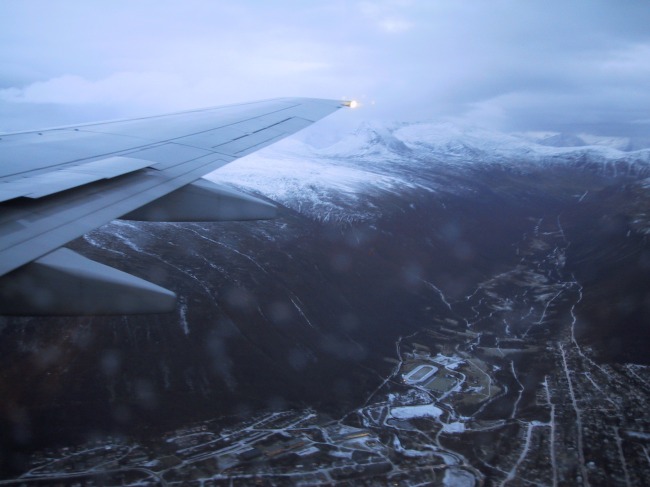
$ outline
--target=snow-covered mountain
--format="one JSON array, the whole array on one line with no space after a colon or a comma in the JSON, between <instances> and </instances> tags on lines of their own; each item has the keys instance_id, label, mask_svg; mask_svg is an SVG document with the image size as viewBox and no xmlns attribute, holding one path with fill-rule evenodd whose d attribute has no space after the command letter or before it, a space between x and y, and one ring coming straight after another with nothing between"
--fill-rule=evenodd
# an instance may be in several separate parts
<instances>
[{"instance_id":1,"label":"snow-covered mountain","mask_svg":"<svg viewBox=\"0 0 650 487\"><path fill-rule=\"evenodd\" d=\"M589 145L585 137L551 136L535 137L528 134L507 134L475 127L463 127L449 123L390 124L365 123L327 148L315 148L293 137L222 168L207 177L211 180L233 184L264 195L289 207L318 219L371 219L375 212L371 202L363 196L386 193L401 193L416 188L432 191L460 192L463 185L449 185L449 174L480 168L492 168L520 173L533 172L547 167L564 166L578 167L603 176L633 176L639 178L650 178L650 149L624 151L604 143L602 138L592 138Z\"/></svg>"}]
</instances>

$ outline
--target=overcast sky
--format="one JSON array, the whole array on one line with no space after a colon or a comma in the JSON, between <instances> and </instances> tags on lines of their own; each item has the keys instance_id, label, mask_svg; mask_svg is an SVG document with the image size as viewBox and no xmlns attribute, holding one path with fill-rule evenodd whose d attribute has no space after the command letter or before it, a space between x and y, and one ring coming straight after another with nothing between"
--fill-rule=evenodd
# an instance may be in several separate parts
<instances>
[{"instance_id":1,"label":"overcast sky","mask_svg":"<svg viewBox=\"0 0 650 487\"><path fill-rule=\"evenodd\" d=\"M260 1L178 0L0 0L0 130L17 130L92 120L124 117L284 96L360 99L364 107L353 114L352 119L423 120L457 119L497 129L586 131L610 135L645 134L650 127L650 5L649 1L499 0Z\"/></svg>"}]
</instances>

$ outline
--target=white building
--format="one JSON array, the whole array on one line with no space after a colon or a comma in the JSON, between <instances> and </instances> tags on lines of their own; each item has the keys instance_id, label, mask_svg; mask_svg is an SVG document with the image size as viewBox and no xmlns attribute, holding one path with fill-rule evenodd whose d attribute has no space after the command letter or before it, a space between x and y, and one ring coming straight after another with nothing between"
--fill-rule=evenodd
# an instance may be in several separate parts
<instances>
[{"instance_id":1,"label":"white building","mask_svg":"<svg viewBox=\"0 0 650 487\"><path fill-rule=\"evenodd\" d=\"M406 374L403 375L403 379L406 384L417 384L421 383L425 381L435 374L438 370L438 368L434 366L426 364L423 364L418 366Z\"/></svg>"}]
</instances>

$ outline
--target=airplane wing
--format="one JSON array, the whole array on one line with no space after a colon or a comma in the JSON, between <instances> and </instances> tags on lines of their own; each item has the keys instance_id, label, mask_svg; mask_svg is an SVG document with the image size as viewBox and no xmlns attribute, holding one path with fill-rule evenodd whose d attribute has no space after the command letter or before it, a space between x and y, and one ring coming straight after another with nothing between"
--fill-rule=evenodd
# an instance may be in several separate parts
<instances>
[{"instance_id":1,"label":"airplane wing","mask_svg":"<svg viewBox=\"0 0 650 487\"><path fill-rule=\"evenodd\" d=\"M0 314L120 314L169 311L175 307L175 293L136 277L92 261L61 247L70 241L117 218L151 221L212 221L272 218L276 207L259 199L221 187L198 178L232 161L269 145L307 126L351 102L301 98L285 98L127 120L89 124L31 132L0 135L0 310Z\"/></svg>"}]
</instances>

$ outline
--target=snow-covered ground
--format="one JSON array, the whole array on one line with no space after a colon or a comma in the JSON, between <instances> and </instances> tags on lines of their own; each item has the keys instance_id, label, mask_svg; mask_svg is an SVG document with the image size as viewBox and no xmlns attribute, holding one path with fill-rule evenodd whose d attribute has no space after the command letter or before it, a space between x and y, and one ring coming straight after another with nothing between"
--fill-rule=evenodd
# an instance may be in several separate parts
<instances>
[{"instance_id":1,"label":"snow-covered ground","mask_svg":"<svg viewBox=\"0 0 650 487\"><path fill-rule=\"evenodd\" d=\"M409 419L423 417L428 417L437 418L442 414L442 410L431 404L426 405L406 406L392 408L390 412L391 416L397 419Z\"/></svg>"},{"instance_id":2,"label":"snow-covered ground","mask_svg":"<svg viewBox=\"0 0 650 487\"><path fill-rule=\"evenodd\" d=\"M469 473L461 468L450 468L445 470L445 474L443 478L443 486L448 487L470 487L476 485L476 481L474 476Z\"/></svg>"}]
</instances>

